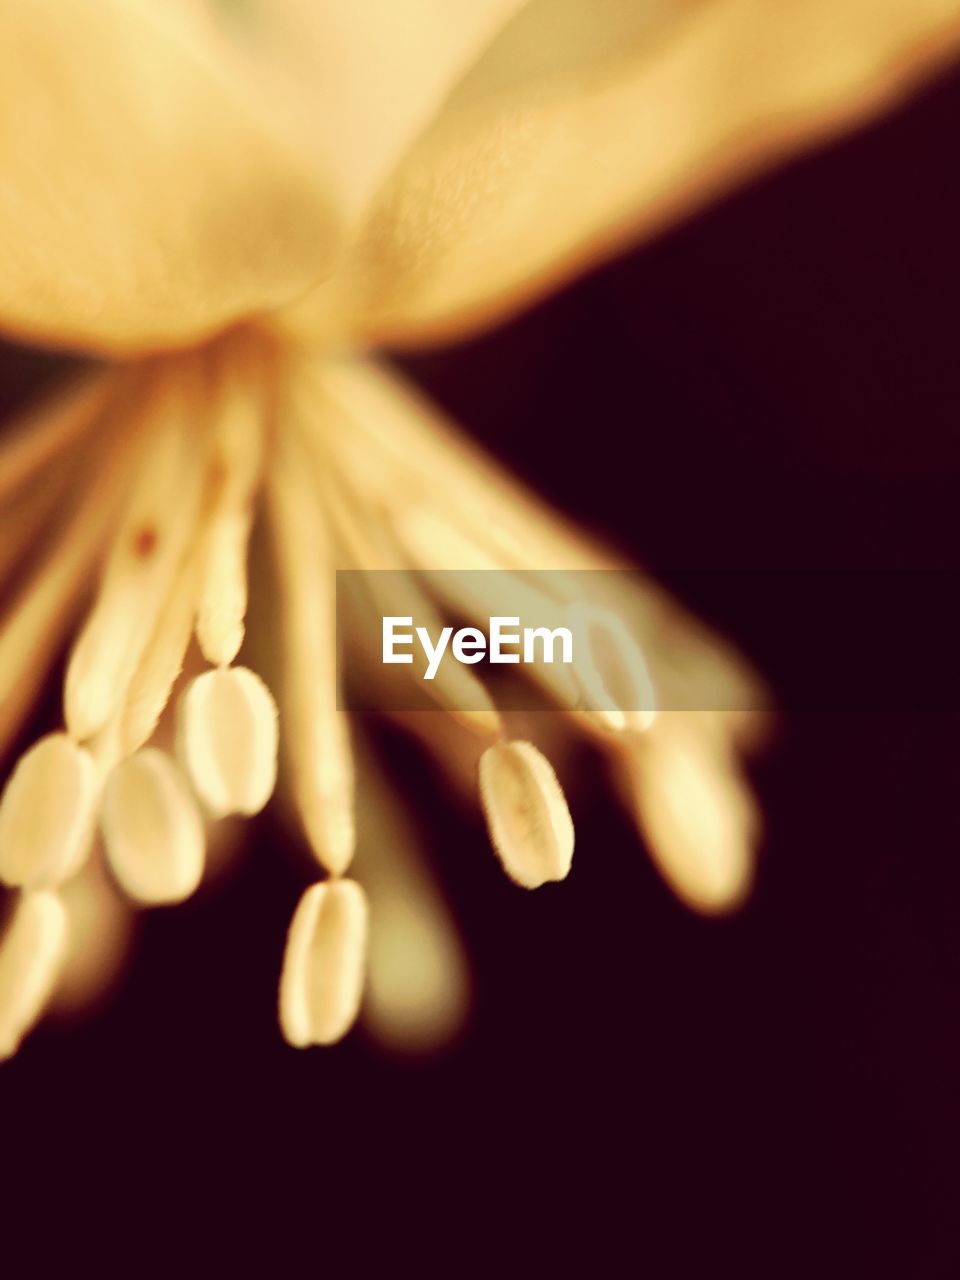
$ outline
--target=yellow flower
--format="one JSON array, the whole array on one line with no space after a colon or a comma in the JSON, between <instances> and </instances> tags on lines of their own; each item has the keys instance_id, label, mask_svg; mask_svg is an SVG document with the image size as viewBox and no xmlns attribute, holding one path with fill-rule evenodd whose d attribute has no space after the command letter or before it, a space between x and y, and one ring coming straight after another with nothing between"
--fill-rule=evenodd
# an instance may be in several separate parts
<instances>
[{"instance_id":1,"label":"yellow flower","mask_svg":"<svg viewBox=\"0 0 960 1280\"><path fill-rule=\"evenodd\" d=\"M346 874L354 852L354 768L359 760L369 817L361 864L373 901L370 1014L387 1036L431 1040L456 1021L465 979L456 939L363 743L354 745L337 694L333 580L336 567L521 570L533 599L549 603L563 572L618 564L499 472L369 351L444 340L492 322L783 153L858 121L946 58L960 35L957 0L526 0L369 0L361 5L332 0L12 0L0 11L0 328L15 337L97 358L87 375L15 427L0 449L0 582L19 585L0 627L0 743L9 743L69 634L63 729L40 740L14 767L0 806L0 877L20 893L0 954L0 1056L11 1054L41 1011L72 947L63 999L100 985L116 960L124 921L92 849L99 839L114 880L139 903L179 902L198 886L219 818L261 810L277 774L278 715L266 683L236 660L246 633L248 544L262 497L269 511L279 605L254 621L282 653L280 730L295 808L325 880L307 889L291 926L280 991L280 1023L291 1044L329 1043L345 1033L357 1012L367 960L367 896ZM719 911L738 901L748 886L758 820L736 763L742 719L704 712L633 716L602 702L609 682L651 683L665 706L682 687L750 689L749 677L648 584L594 605L607 656L547 686L568 719L611 756L663 874L694 908ZM566 875L573 850L573 822L547 756L517 735L470 671L435 685L444 714L409 718L457 776L477 774L492 840L509 876L529 888ZM484 595L450 598L428 573L415 609L484 616Z\"/></svg>"}]
</instances>

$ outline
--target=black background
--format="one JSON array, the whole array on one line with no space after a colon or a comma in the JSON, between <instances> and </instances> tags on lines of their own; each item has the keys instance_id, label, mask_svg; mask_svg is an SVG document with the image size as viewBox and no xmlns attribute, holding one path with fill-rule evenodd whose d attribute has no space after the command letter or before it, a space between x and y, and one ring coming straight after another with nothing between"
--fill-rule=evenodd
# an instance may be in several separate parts
<instances>
[{"instance_id":1,"label":"black background","mask_svg":"<svg viewBox=\"0 0 960 1280\"><path fill-rule=\"evenodd\" d=\"M693 918L663 889L591 759L576 798L578 857L567 885L525 896L501 877L478 821L455 806L428 763L395 738L384 741L461 922L475 965L479 997L469 1036L445 1058L418 1064L388 1059L358 1034L332 1053L285 1050L274 1026L275 977L301 877L269 819L257 823L243 870L215 896L147 917L130 975L105 1015L79 1027L46 1026L0 1074L0 1210L5 1238L27 1244L34 1264L10 1274L46 1274L64 1248L88 1269L135 1275L171 1247L182 1274L339 1272L345 1255L352 1273L469 1274L489 1253L491 1273L671 1276L960 1276L960 818L960 721L955 713L878 712L794 714L755 772L768 827L756 897L735 920ZM960 157L960 79L954 75L881 124L777 172L482 340L404 363L463 423L557 503L681 586L692 569L916 570L957 566L957 487L960 464ZM783 614L752 592L723 593L723 573L702 576L694 606L731 634L785 696L804 675L804 654ZM929 646L921 629L878 630L870 617L859 636L865 661L925 663ZM1 355L7 407L42 383L49 362L9 347Z\"/></svg>"}]
</instances>

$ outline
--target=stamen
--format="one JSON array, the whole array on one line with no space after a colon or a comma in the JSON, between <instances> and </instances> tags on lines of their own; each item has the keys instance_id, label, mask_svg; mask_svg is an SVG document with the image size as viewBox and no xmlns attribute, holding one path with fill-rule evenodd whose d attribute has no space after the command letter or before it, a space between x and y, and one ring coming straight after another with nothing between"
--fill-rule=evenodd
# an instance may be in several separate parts
<instances>
[{"instance_id":1,"label":"stamen","mask_svg":"<svg viewBox=\"0 0 960 1280\"><path fill-rule=\"evenodd\" d=\"M578 648L574 671L582 690L585 709L595 717L604 728L642 732L650 728L655 719L655 694L643 653L622 620L611 610L601 606L576 602L568 606L567 619L578 640L584 642L585 649Z\"/></svg>"},{"instance_id":2,"label":"stamen","mask_svg":"<svg viewBox=\"0 0 960 1280\"><path fill-rule=\"evenodd\" d=\"M39 1017L53 989L67 942L67 917L64 907L53 893L39 892L25 895L20 899L11 922L0 944L0 1062L15 1055L23 1038Z\"/></svg>"},{"instance_id":3,"label":"stamen","mask_svg":"<svg viewBox=\"0 0 960 1280\"><path fill-rule=\"evenodd\" d=\"M214 465L222 469L223 483L212 514L204 577L200 598L196 631L201 650L211 665L228 665L234 660L244 640L244 621L247 605L247 551L253 516L253 504L262 473L265 416L261 384L251 373L232 367L221 375L214 427ZM257 361L254 368L263 373Z\"/></svg>"},{"instance_id":4,"label":"stamen","mask_svg":"<svg viewBox=\"0 0 960 1280\"><path fill-rule=\"evenodd\" d=\"M479 761L486 746L482 738L469 730L451 716L438 715L433 709L391 712L393 719L406 733L418 739L424 752L432 757L442 772L446 783L461 802L469 806L476 802ZM510 713L511 725L516 719L516 713ZM549 712L555 724L558 719Z\"/></svg>"},{"instance_id":5,"label":"stamen","mask_svg":"<svg viewBox=\"0 0 960 1280\"><path fill-rule=\"evenodd\" d=\"M367 504L378 504L396 524L420 520L417 541L429 551L422 512L446 524L443 568L460 565L453 555L465 554L462 564L491 567L525 571L544 593L565 604L581 596L575 573L569 571L628 568L628 562L561 517L504 470L399 375L382 364L366 358L345 357L335 360L303 361L301 375L305 394L331 401L350 424L350 431L331 432L326 443L361 491ZM658 684L662 684L675 647L686 648L694 634L698 645L693 674L705 673L702 684L713 697L720 686L732 705L757 706L759 695L755 678L738 657L709 637L650 579L637 575L614 592L616 604L628 607L631 627L647 642L651 637L670 636L669 643L658 644ZM375 453L377 466L370 466L366 458ZM436 555L422 563L437 565Z\"/></svg>"},{"instance_id":6,"label":"stamen","mask_svg":"<svg viewBox=\"0 0 960 1280\"><path fill-rule=\"evenodd\" d=\"M204 471L205 448L197 440L199 409L190 365L175 365L150 408L147 438L126 512L113 543L97 602L73 649L66 674L64 700L67 725L74 737L84 740L100 730L117 711L171 591L177 571L196 536ZM151 532L145 543L144 530Z\"/></svg>"},{"instance_id":7,"label":"stamen","mask_svg":"<svg viewBox=\"0 0 960 1280\"><path fill-rule=\"evenodd\" d=\"M155 748L147 748L121 762L112 772L105 786L100 817L108 863L121 887L134 899L147 904L178 903L193 894L201 879L204 865L204 831L202 817L182 774L167 754Z\"/></svg>"},{"instance_id":8,"label":"stamen","mask_svg":"<svg viewBox=\"0 0 960 1280\"><path fill-rule=\"evenodd\" d=\"M0 448L0 503L4 501L43 469L64 450L93 428L111 396L116 393L121 376L113 373L98 373L70 386L30 409L6 434Z\"/></svg>"},{"instance_id":9,"label":"stamen","mask_svg":"<svg viewBox=\"0 0 960 1280\"><path fill-rule=\"evenodd\" d=\"M102 857L92 856L84 868L57 892L67 914L67 945L51 1002L51 1010L72 1015L92 1013L103 1005L120 980L135 932L136 912L114 883L104 866Z\"/></svg>"},{"instance_id":10,"label":"stamen","mask_svg":"<svg viewBox=\"0 0 960 1280\"><path fill-rule=\"evenodd\" d=\"M41 550L48 532L62 522L78 489L78 479L90 474L83 465L85 459L69 455L48 465L42 476L2 503L0 510L0 592L5 594L18 573L29 567L31 561Z\"/></svg>"},{"instance_id":11,"label":"stamen","mask_svg":"<svg viewBox=\"0 0 960 1280\"><path fill-rule=\"evenodd\" d=\"M404 507L429 505L442 510L449 520L480 538L499 568L559 570L593 569L613 566L617 561L609 554L598 556L588 540L500 467L400 376L374 360L346 358L308 367L305 373L345 410L355 425L355 435L375 450L380 467L367 469L381 496L400 498Z\"/></svg>"},{"instance_id":12,"label":"stamen","mask_svg":"<svg viewBox=\"0 0 960 1280\"><path fill-rule=\"evenodd\" d=\"M30 888L56 885L79 868L89 848L99 784L96 767L90 754L61 732L41 739L21 758L6 785L0 804L0 878L8 884Z\"/></svg>"},{"instance_id":13,"label":"stamen","mask_svg":"<svg viewBox=\"0 0 960 1280\"><path fill-rule=\"evenodd\" d=\"M132 432L114 442L103 458L96 456L92 469L78 473L77 482L85 487L79 502L57 536L41 568L32 577L0 627L0 750L9 741L38 690L54 653L62 641L63 631L89 581L90 575L115 516L117 503L125 488L136 434Z\"/></svg>"},{"instance_id":14,"label":"stamen","mask_svg":"<svg viewBox=\"0 0 960 1280\"><path fill-rule=\"evenodd\" d=\"M462 534L440 513L423 508L411 508L397 514L395 526L399 538L440 602L483 627L492 615L515 616L552 630L564 624L564 612L560 605L532 582L496 571L503 569L479 544ZM535 662L524 666L525 675L538 684L561 705L570 709L576 707L580 698L580 689L569 667L556 663Z\"/></svg>"},{"instance_id":15,"label":"stamen","mask_svg":"<svg viewBox=\"0 0 960 1280\"><path fill-rule=\"evenodd\" d=\"M182 670L194 624L199 586L199 572L202 565L202 545L190 557L183 567L140 662L130 681L124 702L118 712L117 747L119 756L131 754L142 746L152 737L170 697L171 691Z\"/></svg>"},{"instance_id":16,"label":"stamen","mask_svg":"<svg viewBox=\"0 0 960 1280\"><path fill-rule=\"evenodd\" d=\"M355 842L353 803L353 763L346 716L338 707L335 626L335 580L328 529L318 506L309 471L309 460L296 450L296 442L287 435L280 442L270 477L271 514L274 522L276 554L284 608L281 630L285 648L284 677L284 729L289 751L294 796L307 838L318 861L333 874L343 874L352 859Z\"/></svg>"},{"instance_id":17,"label":"stamen","mask_svg":"<svg viewBox=\"0 0 960 1280\"><path fill-rule=\"evenodd\" d=\"M629 767L635 817L661 872L676 893L694 909L705 912L726 910L737 905L748 892L753 866L753 844L759 827L755 806L728 753L714 737L705 712L664 712L650 736L632 752Z\"/></svg>"},{"instance_id":18,"label":"stamen","mask_svg":"<svg viewBox=\"0 0 960 1280\"><path fill-rule=\"evenodd\" d=\"M365 895L357 883L350 880L336 880L313 885L304 893L290 924L280 984L279 1007L280 1025L286 1040L295 1047L331 1044L345 1036L358 1014L364 979L368 914Z\"/></svg>"},{"instance_id":19,"label":"stamen","mask_svg":"<svg viewBox=\"0 0 960 1280\"><path fill-rule=\"evenodd\" d=\"M204 672L187 687L179 705L178 750L196 791L212 817L221 817L233 813L249 816L260 811L270 798L276 781L278 725L276 703L261 678L247 668L239 667Z\"/></svg>"},{"instance_id":20,"label":"stamen","mask_svg":"<svg viewBox=\"0 0 960 1280\"><path fill-rule=\"evenodd\" d=\"M410 817L369 750L360 752L359 775L364 804L360 811L357 861L369 897L371 922L367 988L362 1010L363 1021L380 1042L404 1052L424 1052L449 1042L464 1022L470 1003L470 968L448 906L424 862Z\"/></svg>"},{"instance_id":21,"label":"stamen","mask_svg":"<svg viewBox=\"0 0 960 1280\"><path fill-rule=\"evenodd\" d=\"M564 880L570 869L574 846L573 824L562 790L551 765L530 742L510 742L493 745L482 756L479 769L480 795L493 845L509 877L524 888L537 888L546 882Z\"/></svg>"},{"instance_id":22,"label":"stamen","mask_svg":"<svg viewBox=\"0 0 960 1280\"><path fill-rule=\"evenodd\" d=\"M245 511L222 513L211 526L205 579L201 593L196 632L201 651L212 665L228 665L234 660L242 645L245 633L244 621L247 607L247 549L252 521L252 508Z\"/></svg>"},{"instance_id":23,"label":"stamen","mask_svg":"<svg viewBox=\"0 0 960 1280\"><path fill-rule=\"evenodd\" d=\"M350 489L348 481L338 472L333 481L317 466L318 480L322 485L325 509L329 512L337 539L351 561L366 570L404 570L411 567L393 533L367 512L365 518L357 518L357 510L362 508L360 495ZM472 730L494 738L503 731L501 718L483 684L472 671L460 664L444 662L430 682L417 683L418 691L427 695L449 714ZM391 572L367 579L377 619L388 616L412 616L434 636L442 630L442 619L433 602L411 574ZM426 665L426 655L419 649L409 670L410 679L421 681ZM337 482L345 483L348 488L345 496Z\"/></svg>"}]
</instances>

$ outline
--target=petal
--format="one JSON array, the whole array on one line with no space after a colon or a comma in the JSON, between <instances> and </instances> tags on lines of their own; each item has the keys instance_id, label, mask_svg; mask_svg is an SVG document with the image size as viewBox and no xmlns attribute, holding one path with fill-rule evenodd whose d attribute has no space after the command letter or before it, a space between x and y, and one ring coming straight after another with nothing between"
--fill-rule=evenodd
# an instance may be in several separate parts
<instances>
[{"instance_id":1,"label":"petal","mask_svg":"<svg viewBox=\"0 0 960 1280\"><path fill-rule=\"evenodd\" d=\"M0 143L0 327L29 338L114 352L192 341L238 319L295 297L324 274L335 239L328 202L318 182L265 122L263 104L244 101L209 33L203 41L183 9L137 0L14 0L0 8L0 111L5 121Z\"/></svg>"},{"instance_id":2,"label":"petal","mask_svg":"<svg viewBox=\"0 0 960 1280\"><path fill-rule=\"evenodd\" d=\"M453 86L526 0L403 0L366 0L357 4L339 0L248 0L220 14L223 28L231 33L238 49L248 54L248 72L260 78L261 93L288 113L289 126L298 132L330 175L341 207L352 217L363 207L445 100Z\"/></svg>"},{"instance_id":3,"label":"petal","mask_svg":"<svg viewBox=\"0 0 960 1280\"><path fill-rule=\"evenodd\" d=\"M698 5L639 4L634 0L533 0L465 77L377 197L355 240L349 266L307 300L296 320L315 333L341 325L375 339L399 343L445 338L490 322L742 179L778 156L864 119L945 60L960 40L958 0L706 0Z\"/></svg>"}]
</instances>

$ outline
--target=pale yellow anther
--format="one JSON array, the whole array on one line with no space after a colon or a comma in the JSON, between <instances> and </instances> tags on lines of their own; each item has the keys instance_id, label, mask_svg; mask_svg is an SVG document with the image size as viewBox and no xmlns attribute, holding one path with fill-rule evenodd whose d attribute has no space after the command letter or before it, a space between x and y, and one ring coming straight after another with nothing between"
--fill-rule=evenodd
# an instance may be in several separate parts
<instances>
[{"instance_id":1,"label":"pale yellow anther","mask_svg":"<svg viewBox=\"0 0 960 1280\"><path fill-rule=\"evenodd\" d=\"M179 768L165 752L149 747L121 762L112 772L105 787L100 814L100 820L108 862L119 884L133 898L148 905L181 902L195 891L203 874L205 838L203 821L197 805Z\"/></svg>"},{"instance_id":2,"label":"pale yellow anther","mask_svg":"<svg viewBox=\"0 0 960 1280\"><path fill-rule=\"evenodd\" d=\"M481 757L479 769L480 795L493 845L509 877L524 888L536 888L548 881L563 880L570 870L574 846L573 824L562 790L552 767L545 757L530 742L510 742L493 745Z\"/></svg>"},{"instance_id":3,"label":"pale yellow anther","mask_svg":"<svg viewBox=\"0 0 960 1280\"><path fill-rule=\"evenodd\" d=\"M8 884L30 888L55 885L79 869L89 846L98 787L97 770L91 755L64 733L55 733L42 738L19 761L4 790L0 806L0 879Z\"/></svg>"},{"instance_id":4,"label":"pale yellow anther","mask_svg":"<svg viewBox=\"0 0 960 1280\"><path fill-rule=\"evenodd\" d=\"M12 920L0 942L0 1062L15 1054L23 1038L40 1016L51 994L63 957L67 940L67 914L60 900L51 892L39 892L24 895L18 903Z\"/></svg>"},{"instance_id":5,"label":"pale yellow anther","mask_svg":"<svg viewBox=\"0 0 960 1280\"><path fill-rule=\"evenodd\" d=\"M280 1025L286 1040L295 1047L332 1044L347 1034L358 1013L364 981L368 915L366 897L358 884L350 880L335 880L312 885L302 897L290 925L280 982L279 1005Z\"/></svg>"},{"instance_id":6,"label":"pale yellow anther","mask_svg":"<svg viewBox=\"0 0 960 1280\"><path fill-rule=\"evenodd\" d=\"M575 650L574 674L581 688L584 709L604 727L614 731L642 732L650 728L656 717L654 688L643 653L622 619L606 607L574 601L567 609L567 622L574 634Z\"/></svg>"},{"instance_id":7,"label":"pale yellow anther","mask_svg":"<svg viewBox=\"0 0 960 1280\"><path fill-rule=\"evenodd\" d=\"M728 753L711 735L703 713L665 713L647 742L638 747L632 771L635 812L654 859L673 891L694 909L705 912L727 911L740 903L749 890L754 864L753 848L759 823L753 800Z\"/></svg>"},{"instance_id":8,"label":"pale yellow anther","mask_svg":"<svg viewBox=\"0 0 960 1280\"><path fill-rule=\"evenodd\" d=\"M212 817L233 814L251 815L260 811L270 798L276 781L278 736L277 711L273 697L260 677L245 667L208 671L190 683L179 704L178 751L195 789Z\"/></svg>"},{"instance_id":9,"label":"pale yellow anther","mask_svg":"<svg viewBox=\"0 0 960 1280\"><path fill-rule=\"evenodd\" d=\"M313 487L309 452L292 436L279 444L270 477L278 571L285 606L282 628L284 650L284 735L291 763L293 794L309 844L319 862L334 876L345 873L355 849L354 792L352 748L346 714L339 708L336 640L335 565L330 544L330 532Z\"/></svg>"}]
</instances>

